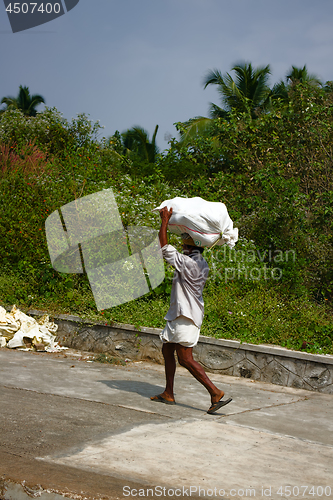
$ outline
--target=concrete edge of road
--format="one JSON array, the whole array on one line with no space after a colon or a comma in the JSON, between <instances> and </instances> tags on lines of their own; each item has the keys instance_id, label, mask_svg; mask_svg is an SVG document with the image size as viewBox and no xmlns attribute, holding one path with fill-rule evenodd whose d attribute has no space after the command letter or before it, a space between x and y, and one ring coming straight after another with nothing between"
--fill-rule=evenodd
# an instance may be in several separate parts
<instances>
[{"instance_id":1,"label":"concrete edge of road","mask_svg":"<svg viewBox=\"0 0 333 500\"><path fill-rule=\"evenodd\" d=\"M194 357L210 372L246 378L272 383L277 385L333 394L333 356L295 351L272 345L258 345L243 343L237 341L200 336L198 344L194 350ZM57 338L61 345L79 350L90 351L96 353L106 353L117 357L135 360L146 360L163 363L161 352L161 342L159 336L161 329L142 327L138 329L132 325L112 323L91 322L76 316L66 315L50 315L54 322L58 324ZM26 313L37 317L48 313L47 311L30 310Z\"/></svg>"}]
</instances>

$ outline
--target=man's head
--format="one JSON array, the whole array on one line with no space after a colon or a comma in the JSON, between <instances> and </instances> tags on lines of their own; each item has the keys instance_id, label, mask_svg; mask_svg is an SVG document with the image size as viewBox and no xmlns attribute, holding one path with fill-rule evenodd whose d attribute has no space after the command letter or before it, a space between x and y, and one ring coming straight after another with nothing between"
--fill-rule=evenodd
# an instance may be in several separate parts
<instances>
[{"instance_id":1,"label":"man's head","mask_svg":"<svg viewBox=\"0 0 333 500\"><path fill-rule=\"evenodd\" d=\"M183 233L182 235L183 247L183 252L186 256L192 253L199 252L202 254L204 250L204 248L196 246L193 239L187 233Z\"/></svg>"},{"instance_id":2,"label":"man's head","mask_svg":"<svg viewBox=\"0 0 333 500\"><path fill-rule=\"evenodd\" d=\"M195 252L202 254L204 250L204 248L202 247L198 247L194 245L188 245L183 243L183 254L188 255L189 255L193 253L197 253Z\"/></svg>"}]
</instances>

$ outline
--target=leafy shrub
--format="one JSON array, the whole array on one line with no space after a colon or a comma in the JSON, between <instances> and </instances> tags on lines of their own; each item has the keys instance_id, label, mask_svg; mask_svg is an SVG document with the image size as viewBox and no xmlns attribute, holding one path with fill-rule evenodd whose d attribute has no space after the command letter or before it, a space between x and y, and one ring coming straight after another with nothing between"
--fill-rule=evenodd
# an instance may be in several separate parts
<instances>
[{"instance_id":1,"label":"leafy shrub","mask_svg":"<svg viewBox=\"0 0 333 500\"><path fill-rule=\"evenodd\" d=\"M332 239L333 191L331 173L331 111L325 108L328 98L319 90L309 90L296 89L288 107L276 110L255 120L231 116L229 123L218 119L212 125L212 135L194 139L192 143L185 145L173 140L168 153L161 155L155 165L141 165L123 155L116 140L98 139L99 125L92 125L84 114L69 123L55 110L49 109L33 118L25 118L17 111L4 112L0 121L0 300L5 304L19 303L21 307L32 307L53 312L68 312L95 319L162 327L167 309L173 271L166 266L167 280L148 296L101 313L97 311L86 275L70 275L58 273L51 267L44 232L45 219L55 210L74 199L112 187L124 225L145 225L158 228L161 220L152 210L164 200L179 196L200 196L208 200L225 202L241 237L235 250L223 255L218 247L205 253L212 270L205 291L206 314L202 333L245 341L275 343L312 352L332 352L331 303L333 296L333 254ZM177 236L169 235L170 244L178 245Z\"/></svg>"}]
</instances>

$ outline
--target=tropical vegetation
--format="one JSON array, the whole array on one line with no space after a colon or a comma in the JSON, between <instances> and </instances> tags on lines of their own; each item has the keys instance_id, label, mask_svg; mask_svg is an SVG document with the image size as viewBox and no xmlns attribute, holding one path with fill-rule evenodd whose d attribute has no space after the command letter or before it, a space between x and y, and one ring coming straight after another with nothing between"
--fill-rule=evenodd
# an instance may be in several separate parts
<instances>
[{"instance_id":1,"label":"tropical vegetation","mask_svg":"<svg viewBox=\"0 0 333 500\"><path fill-rule=\"evenodd\" d=\"M38 94L30 95L29 87L23 86L19 86L19 92L17 97L5 97L1 99L1 104L6 104L6 108L1 110L2 113L9 109L18 109L23 112L24 115L29 116L36 116L37 110L38 105L45 102L44 98Z\"/></svg>"},{"instance_id":2,"label":"tropical vegetation","mask_svg":"<svg viewBox=\"0 0 333 500\"><path fill-rule=\"evenodd\" d=\"M200 127L198 116L176 125L180 137L171 139L167 150L160 154L156 148L157 126L150 140L148 132L138 127L100 139L101 127L83 114L69 122L54 108L47 108L31 117L16 107L9 107L0 117L0 243L2 259L0 265L0 303L9 306L14 303L23 309L33 308L56 313L70 313L97 320L133 323L137 326L163 326L163 319L168 307L172 273L167 266L165 283L140 299L101 312L97 311L88 281L84 274L66 274L55 271L51 266L44 231L45 220L51 213L70 201L112 187L124 226L137 225L159 228L159 217L151 210L164 200L177 196L200 196L207 200L224 202L241 236L234 250L218 247L204 252L212 270L205 291L205 317L202 334L257 343L270 343L310 352L333 353L332 301L333 297L333 178L332 173L333 145L333 86L331 82L322 83L305 68L291 68L284 81L269 88L269 67L254 68L248 63L233 68L234 75L215 72L206 75L205 85L216 84L221 98L221 113L207 117L205 126ZM170 234L170 241L177 246L177 237Z\"/></svg>"}]
</instances>

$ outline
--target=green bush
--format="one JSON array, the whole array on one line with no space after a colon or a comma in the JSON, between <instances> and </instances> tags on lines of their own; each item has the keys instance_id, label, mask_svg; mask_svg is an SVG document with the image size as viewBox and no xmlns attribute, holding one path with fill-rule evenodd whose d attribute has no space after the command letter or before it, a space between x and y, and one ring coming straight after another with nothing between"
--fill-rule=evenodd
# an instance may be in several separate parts
<instances>
[{"instance_id":1,"label":"green bush","mask_svg":"<svg viewBox=\"0 0 333 500\"><path fill-rule=\"evenodd\" d=\"M289 106L261 116L256 120L231 116L228 122L217 119L212 124L211 135L195 138L190 145L172 141L168 152L158 157L156 164L141 164L123 155L115 138L98 138L99 124L92 124L84 114L69 123L55 110L49 109L33 118L26 118L17 111L6 111L0 118L0 303L8 305L16 304L23 308L45 309L52 313L71 313L95 320L130 323L140 326L162 327L167 310L173 271L166 265L166 280L146 297L98 313L86 275L57 273L51 266L46 243L44 227L46 218L63 205L81 197L109 188L113 189L124 226L140 225L158 228L161 220L152 210L164 200L179 196L200 196L208 200L225 202L235 226L240 228L240 239L233 251L217 247L205 253L211 270L204 294L206 314L202 330L204 334L250 342L273 343L311 352L332 352L333 251L332 240L333 191L330 158L332 139L331 114L324 91L299 87L294 90ZM171 234L168 241L177 246L178 238Z\"/></svg>"}]
</instances>

